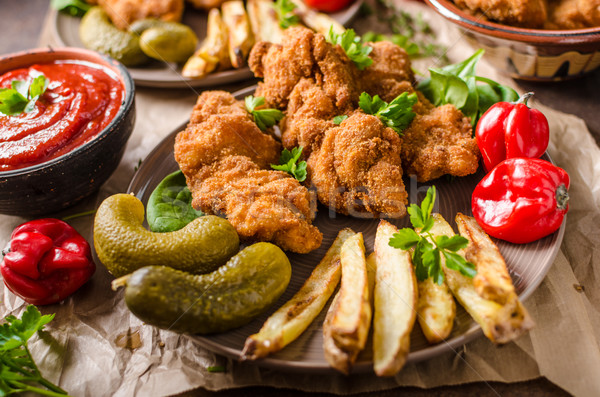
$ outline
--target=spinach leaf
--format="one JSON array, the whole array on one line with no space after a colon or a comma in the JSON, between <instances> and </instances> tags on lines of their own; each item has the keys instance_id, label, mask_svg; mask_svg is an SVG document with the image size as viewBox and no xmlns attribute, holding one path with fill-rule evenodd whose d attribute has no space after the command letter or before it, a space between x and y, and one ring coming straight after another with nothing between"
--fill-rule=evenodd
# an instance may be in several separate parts
<instances>
[{"instance_id":1,"label":"spinach leaf","mask_svg":"<svg viewBox=\"0 0 600 397\"><path fill-rule=\"evenodd\" d=\"M172 232L180 229L195 219L205 214L202 211L196 210L191 206L192 198L191 193L186 184L185 175L179 170L165 177L158 185L152 193L148 201L147 208L147 219L150 229L154 232Z\"/></svg>"}]
</instances>

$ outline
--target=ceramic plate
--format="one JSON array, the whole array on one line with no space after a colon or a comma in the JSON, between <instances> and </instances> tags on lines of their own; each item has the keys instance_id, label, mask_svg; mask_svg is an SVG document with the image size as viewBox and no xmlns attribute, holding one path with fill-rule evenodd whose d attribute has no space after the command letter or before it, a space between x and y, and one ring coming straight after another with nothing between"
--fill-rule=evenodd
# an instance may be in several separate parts
<instances>
[{"instance_id":1,"label":"ceramic plate","mask_svg":"<svg viewBox=\"0 0 600 397\"><path fill-rule=\"evenodd\" d=\"M320 206L314 223L324 235L322 247L308 254L287 253L293 268L291 281L286 291L272 308L247 325L224 333L207 336L198 336L197 340L208 349L233 358L239 358L246 338L250 335L257 332L269 315L294 295L302 285L316 264L321 260L340 229L347 227L363 233L368 254L373 251L373 245L378 219L358 219L330 212L326 207ZM527 298L540 284L553 262L562 241L565 225L564 220L560 229L551 235L529 244L518 245L496 240L509 268L510 274L517 292L522 300ZM272 367L281 370L311 372L333 371L325 360L322 347L322 326L327 306L321 314L299 338L279 352L265 359L255 361L257 365ZM413 180L405 180L410 202L420 202L429 185L436 185L438 202L434 211L439 212L457 229L453 219L457 211L471 215L470 204L472 191L484 174L480 167L479 173L463 178L443 178L423 184L418 184ZM186 123L166 137L145 159L129 185L128 192L132 192L145 204L156 185L168 174L179 168L174 158L173 149L176 134L185 128ZM482 334L481 329L457 303L457 314L452 332L446 341L433 346L429 345L416 324L411 335L411 350L407 362L418 362L456 349ZM359 356L353 372L372 372L372 352L369 344ZM255 87L250 87L235 94L239 99L252 93ZM401 227L410 226L407 218L392 222Z\"/></svg>"},{"instance_id":2,"label":"ceramic plate","mask_svg":"<svg viewBox=\"0 0 600 397\"><path fill-rule=\"evenodd\" d=\"M246 80L254 77L248 68L212 73L203 79L190 79L180 76L181 68L173 63L155 61L141 67L132 67L128 68L137 85L142 86L163 88L211 87ZM79 28L80 18L56 12L54 24L54 34L60 45L74 47L85 47L79 38ZM182 22L192 28L196 32L200 43L206 34L207 20L207 14L189 7L183 15ZM359 10L363 0L357 0L344 10L330 15L343 25L351 21Z\"/></svg>"}]
</instances>

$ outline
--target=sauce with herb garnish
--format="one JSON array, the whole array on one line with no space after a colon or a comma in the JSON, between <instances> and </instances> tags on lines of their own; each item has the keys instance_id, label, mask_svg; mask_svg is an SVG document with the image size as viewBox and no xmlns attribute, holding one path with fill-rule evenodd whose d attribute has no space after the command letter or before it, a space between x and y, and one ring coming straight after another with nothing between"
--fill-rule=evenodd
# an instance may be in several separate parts
<instances>
[{"instance_id":1,"label":"sauce with herb garnish","mask_svg":"<svg viewBox=\"0 0 600 397\"><path fill-rule=\"evenodd\" d=\"M0 171L13 170L38 164L63 155L93 139L107 126L116 115L124 98L124 88L117 75L107 69L86 61L57 61L52 63L36 64L29 67L10 71L0 76L0 89L15 88L24 95L20 98L33 102L31 106L14 107L18 110L9 115L0 112ZM46 90L36 90L34 80L44 75L47 85ZM35 92L44 92L35 100Z\"/></svg>"}]
</instances>

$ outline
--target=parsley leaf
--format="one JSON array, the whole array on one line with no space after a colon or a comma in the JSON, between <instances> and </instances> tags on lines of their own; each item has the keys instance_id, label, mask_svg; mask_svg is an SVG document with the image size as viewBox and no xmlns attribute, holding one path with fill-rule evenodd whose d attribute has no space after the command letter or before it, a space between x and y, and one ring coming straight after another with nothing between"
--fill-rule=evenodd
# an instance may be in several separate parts
<instances>
[{"instance_id":1,"label":"parsley leaf","mask_svg":"<svg viewBox=\"0 0 600 397\"><path fill-rule=\"evenodd\" d=\"M294 25L298 24L300 20L298 16L294 12L296 5L290 0L276 0L275 5L274 3L275 10L278 16L279 25L282 29L286 29Z\"/></svg>"},{"instance_id":2,"label":"parsley leaf","mask_svg":"<svg viewBox=\"0 0 600 397\"><path fill-rule=\"evenodd\" d=\"M372 64L373 60L369 56L372 50L372 47L362 44L360 37L356 35L353 29L347 29L341 34L334 33L333 26L331 26L327 37L327 41L334 45L340 45L350 59L355 63L359 70L363 70Z\"/></svg>"},{"instance_id":3,"label":"parsley leaf","mask_svg":"<svg viewBox=\"0 0 600 397\"><path fill-rule=\"evenodd\" d=\"M245 99L245 106L247 111L252 115L257 126L263 131L275 125L278 121L282 119L284 115L280 110L276 109L255 109L265 104L265 97L260 97L246 96Z\"/></svg>"},{"instance_id":4,"label":"parsley leaf","mask_svg":"<svg viewBox=\"0 0 600 397\"><path fill-rule=\"evenodd\" d=\"M0 89L0 113L9 116L15 116L24 112L29 113L35 108L35 104L41 95L44 93L48 86L48 81L44 75L39 75L30 82L26 81L14 80L11 83L11 88L6 88Z\"/></svg>"},{"instance_id":5,"label":"parsley leaf","mask_svg":"<svg viewBox=\"0 0 600 397\"><path fill-rule=\"evenodd\" d=\"M296 147L290 151L286 149L283 150L280 157L280 165L271 164L271 168L277 170L287 172L296 178L299 182L303 182L306 178L307 175L306 170L306 161L299 161L300 157L301 157L303 148L301 147Z\"/></svg>"},{"instance_id":6,"label":"parsley leaf","mask_svg":"<svg viewBox=\"0 0 600 397\"><path fill-rule=\"evenodd\" d=\"M31 392L48 396L63 396L67 394L65 391L43 378L32 357L27 346L28 340L54 318L54 314L50 315L42 315L35 306L29 305L23 313L20 319L10 315L5 318L5 323L0 326L0 395L5 395L23 392Z\"/></svg>"},{"instance_id":7,"label":"parsley leaf","mask_svg":"<svg viewBox=\"0 0 600 397\"><path fill-rule=\"evenodd\" d=\"M340 125L343 121L347 119L349 117L346 115L338 115L333 118L333 123L336 125Z\"/></svg>"},{"instance_id":8,"label":"parsley leaf","mask_svg":"<svg viewBox=\"0 0 600 397\"><path fill-rule=\"evenodd\" d=\"M475 71L476 65L485 50L480 49L464 61L441 68L430 68L430 78L424 80L418 85L418 89L436 106L444 105L449 103L455 106L471 119L473 128L482 114L495 103L504 101L509 102L517 100L519 96L514 89L500 84L490 79L476 76Z\"/></svg>"},{"instance_id":9,"label":"parsley leaf","mask_svg":"<svg viewBox=\"0 0 600 397\"><path fill-rule=\"evenodd\" d=\"M377 116L386 126L390 127L399 134L406 129L415 116L415 112L412 112L412 107L418 100L416 93L409 94L406 92L401 94L388 104L377 95L371 97L368 93L364 92L359 96L359 106L365 113Z\"/></svg>"},{"instance_id":10,"label":"parsley leaf","mask_svg":"<svg viewBox=\"0 0 600 397\"><path fill-rule=\"evenodd\" d=\"M91 5L82 0L52 0L51 3L52 8L58 11L71 15L75 17L82 17L91 7Z\"/></svg>"},{"instance_id":11,"label":"parsley leaf","mask_svg":"<svg viewBox=\"0 0 600 397\"><path fill-rule=\"evenodd\" d=\"M410 222L415 229L419 229L418 234L414 229L406 228L401 229L390 238L389 245L395 248L406 250L412 249L412 259L417 279L423 281L430 277L440 286L444 280L444 274L441 265L441 257L443 256L447 268L455 270L468 277L474 277L476 273L476 267L456 252L466 247L468 243L467 239L459 235L449 237L444 235L438 236L431 235L430 231L434 224L432 213L436 198L435 185L428 189L426 196L422 201L420 206L412 203L407 210L410 215Z\"/></svg>"}]
</instances>

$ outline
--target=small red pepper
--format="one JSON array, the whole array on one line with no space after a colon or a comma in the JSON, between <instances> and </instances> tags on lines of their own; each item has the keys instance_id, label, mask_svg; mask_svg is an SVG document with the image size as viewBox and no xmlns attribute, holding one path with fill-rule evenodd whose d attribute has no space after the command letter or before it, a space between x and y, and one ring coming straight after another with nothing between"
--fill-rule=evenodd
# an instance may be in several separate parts
<instances>
[{"instance_id":1,"label":"small red pepper","mask_svg":"<svg viewBox=\"0 0 600 397\"><path fill-rule=\"evenodd\" d=\"M534 241L551 234L559 228L568 209L568 192L570 180L568 174L562 169L545 160L525 158L513 158L502 161L478 183L472 194L472 209L473 215L482 228L491 236L514 243L526 243Z\"/></svg>"},{"instance_id":2,"label":"small red pepper","mask_svg":"<svg viewBox=\"0 0 600 397\"><path fill-rule=\"evenodd\" d=\"M540 111L527 107L527 100L534 94L530 92L521 96L517 102L499 102L490 107L481 117L476 128L476 138L483 160L485 168L488 172L504 159L517 157L538 158L542 156L546 150L549 142L549 127L547 119Z\"/></svg>"},{"instance_id":3,"label":"small red pepper","mask_svg":"<svg viewBox=\"0 0 600 397\"><path fill-rule=\"evenodd\" d=\"M63 300L77 290L91 277L95 270L95 265L93 261L89 244L73 227L58 219L47 218L27 222L17 227L12 233L9 251L3 252L4 258L0 266L1 273L7 288L27 302L36 305L43 305L55 303Z\"/></svg>"}]
</instances>

